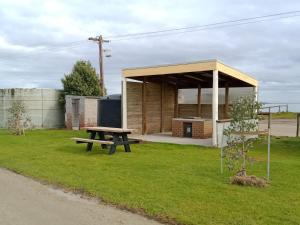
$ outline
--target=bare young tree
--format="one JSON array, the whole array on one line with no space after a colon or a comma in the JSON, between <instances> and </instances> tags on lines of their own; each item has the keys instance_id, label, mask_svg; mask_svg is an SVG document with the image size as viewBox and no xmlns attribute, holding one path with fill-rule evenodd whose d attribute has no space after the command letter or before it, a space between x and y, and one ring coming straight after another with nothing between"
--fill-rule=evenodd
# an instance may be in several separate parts
<instances>
[{"instance_id":1,"label":"bare young tree","mask_svg":"<svg viewBox=\"0 0 300 225\"><path fill-rule=\"evenodd\" d=\"M10 132L16 135L25 135L25 129L27 129L31 127L31 118L27 115L26 108L23 102L19 100L13 102L11 108L8 109L9 115L8 122L8 128Z\"/></svg>"},{"instance_id":2,"label":"bare young tree","mask_svg":"<svg viewBox=\"0 0 300 225\"><path fill-rule=\"evenodd\" d=\"M229 127L224 130L224 134L227 138L227 145L224 149L224 153L225 161L227 165L229 170L235 171L235 177L241 178L244 182L247 177L247 163L255 161L248 154L252 147L256 139L258 132L258 125L259 117L258 113L262 105L256 101L255 95L250 95L239 98L233 102L230 113L231 117L231 121ZM249 177L253 179L253 176Z\"/></svg>"}]
</instances>

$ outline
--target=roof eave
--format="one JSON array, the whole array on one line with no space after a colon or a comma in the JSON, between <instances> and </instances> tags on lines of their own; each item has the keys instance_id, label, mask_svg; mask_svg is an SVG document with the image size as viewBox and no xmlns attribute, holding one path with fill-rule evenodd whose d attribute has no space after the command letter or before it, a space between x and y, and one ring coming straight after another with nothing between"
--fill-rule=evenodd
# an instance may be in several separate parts
<instances>
[{"instance_id":1,"label":"roof eave","mask_svg":"<svg viewBox=\"0 0 300 225\"><path fill-rule=\"evenodd\" d=\"M253 86L258 86L258 81L252 77L217 60L207 60L201 61L191 63L166 65L148 67L128 68L122 70L122 74L124 78L132 78L140 76L150 76L171 74L182 73L195 72L199 72L217 70L234 78L240 80Z\"/></svg>"}]
</instances>

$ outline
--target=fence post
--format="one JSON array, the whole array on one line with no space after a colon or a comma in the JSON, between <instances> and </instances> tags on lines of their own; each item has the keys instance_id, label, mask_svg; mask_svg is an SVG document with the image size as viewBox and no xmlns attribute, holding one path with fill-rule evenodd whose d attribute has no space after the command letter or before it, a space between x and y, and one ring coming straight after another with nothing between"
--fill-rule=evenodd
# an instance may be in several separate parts
<instances>
[{"instance_id":1,"label":"fence post","mask_svg":"<svg viewBox=\"0 0 300 225\"><path fill-rule=\"evenodd\" d=\"M299 137L299 121L300 113L297 113L297 126L296 130L297 128L296 133L296 137Z\"/></svg>"},{"instance_id":2,"label":"fence post","mask_svg":"<svg viewBox=\"0 0 300 225\"><path fill-rule=\"evenodd\" d=\"M271 111L269 107L268 120L268 151L267 166L267 179L269 182L270 178L270 153L271 137Z\"/></svg>"}]
</instances>

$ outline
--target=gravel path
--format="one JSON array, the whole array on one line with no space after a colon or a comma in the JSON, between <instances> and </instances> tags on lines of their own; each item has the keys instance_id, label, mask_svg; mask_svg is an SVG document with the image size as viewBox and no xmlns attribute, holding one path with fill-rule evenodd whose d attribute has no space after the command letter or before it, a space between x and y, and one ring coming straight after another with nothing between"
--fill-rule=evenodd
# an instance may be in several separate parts
<instances>
[{"instance_id":1,"label":"gravel path","mask_svg":"<svg viewBox=\"0 0 300 225\"><path fill-rule=\"evenodd\" d=\"M0 168L0 225L87 225L143 225L159 225L160 223L129 212L117 209L111 206L104 205L95 200L85 199L77 195L61 191L39 183L28 178Z\"/></svg>"}]
</instances>

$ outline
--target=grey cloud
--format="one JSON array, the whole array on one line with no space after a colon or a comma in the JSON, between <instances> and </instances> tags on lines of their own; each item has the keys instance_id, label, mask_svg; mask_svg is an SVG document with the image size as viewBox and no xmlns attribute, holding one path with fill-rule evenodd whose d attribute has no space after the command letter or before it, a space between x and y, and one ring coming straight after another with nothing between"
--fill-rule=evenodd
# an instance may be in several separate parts
<instances>
[{"instance_id":1,"label":"grey cloud","mask_svg":"<svg viewBox=\"0 0 300 225\"><path fill-rule=\"evenodd\" d=\"M107 36L122 34L205 24L227 20L300 9L299 1L260 0L248 1L234 0L230 1L199 1L195 0L185 1L134 1L75 1L68 0L64 1L52 1L51 5L45 1L26 1L22 4L18 4L13 1L0 1L0 71L1 87L38 87L61 88L60 80L64 74L70 72L75 61L79 59L90 60L98 70L98 58L97 45L88 41L60 49L55 49L55 46L63 46L67 43L86 39L90 36L97 35L101 33ZM177 63L216 58L226 63L252 75L261 81L261 99L265 101L283 102L292 101L295 96L299 99L300 71L300 47L299 43L300 29L300 17L288 19L277 20L240 26L215 29L169 36L121 41L113 41L106 47L111 49L112 58L105 59L105 80L109 93L120 93L121 68L169 63ZM31 49L30 52L21 48L13 48L12 46L20 46ZM5 40L10 46L1 46L1 40ZM287 94L282 96L282 90Z\"/></svg>"}]
</instances>

